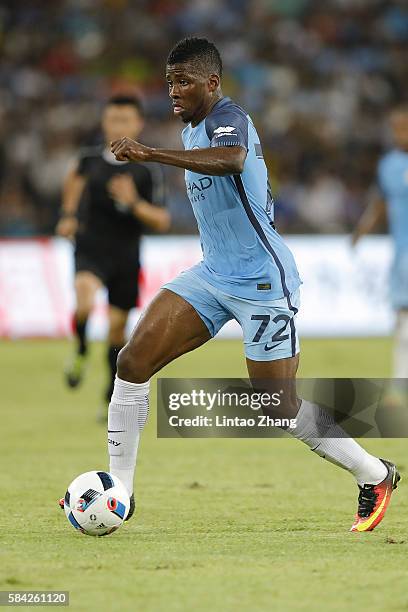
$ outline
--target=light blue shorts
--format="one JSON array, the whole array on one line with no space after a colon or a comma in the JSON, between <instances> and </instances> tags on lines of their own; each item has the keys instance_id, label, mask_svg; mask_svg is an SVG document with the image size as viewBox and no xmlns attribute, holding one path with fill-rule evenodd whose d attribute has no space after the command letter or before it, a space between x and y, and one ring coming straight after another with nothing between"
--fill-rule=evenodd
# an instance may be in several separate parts
<instances>
[{"instance_id":1,"label":"light blue shorts","mask_svg":"<svg viewBox=\"0 0 408 612\"><path fill-rule=\"evenodd\" d=\"M299 342L295 324L296 315L299 307L300 297L298 289L287 297L273 300L253 300L232 296L212 286L200 277L190 269L182 273L163 287L179 295L192 305L207 327L212 337L231 319L237 320L243 331L245 354L247 358L256 361L271 361L295 356L299 351Z\"/></svg>"}]
</instances>

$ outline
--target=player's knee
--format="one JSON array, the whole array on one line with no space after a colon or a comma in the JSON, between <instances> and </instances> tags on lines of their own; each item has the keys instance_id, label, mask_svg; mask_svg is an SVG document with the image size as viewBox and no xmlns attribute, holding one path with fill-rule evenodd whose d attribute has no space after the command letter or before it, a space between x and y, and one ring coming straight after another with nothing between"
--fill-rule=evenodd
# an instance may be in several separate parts
<instances>
[{"instance_id":1,"label":"player's knee","mask_svg":"<svg viewBox=\"0 0 408 612\"><path fill-rule=\"evenodd\" d=\"M129 343L118 353L117 366L117 373L118 377L129 382L140 383L147 382L151 377L153 373L151 369L150 364L142 359L142 353L136 350Z\"/></svg>"}]
</instances>

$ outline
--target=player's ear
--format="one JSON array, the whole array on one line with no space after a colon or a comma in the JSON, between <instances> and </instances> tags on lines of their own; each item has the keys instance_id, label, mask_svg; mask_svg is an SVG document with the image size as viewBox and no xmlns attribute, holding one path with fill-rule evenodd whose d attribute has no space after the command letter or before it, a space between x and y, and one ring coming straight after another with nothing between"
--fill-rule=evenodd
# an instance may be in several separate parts
<instances>
[{"instance_id":1,"label":"player's ear","mask_svg":"<svg viewBox=\"0 0 408 612\"><path fill-rule=\"evenodd\" d=\"M210 92L211 93L215 92L218 88L220 84L220 78L219 76L215 74L211 74L208 79L208 88Z\"/></svg>"}]
</instances>

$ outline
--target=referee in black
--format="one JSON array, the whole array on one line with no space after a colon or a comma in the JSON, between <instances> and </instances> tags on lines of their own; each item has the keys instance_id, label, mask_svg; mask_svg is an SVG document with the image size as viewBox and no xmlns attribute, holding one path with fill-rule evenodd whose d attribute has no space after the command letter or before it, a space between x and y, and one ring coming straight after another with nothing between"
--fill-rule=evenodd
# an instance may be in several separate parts
<instances>
[{"instance_id":1,"label":"referee in black","mask_svg":"<svg viewBox=\"0 0 408 612\"><path fill-rule=\"evenodd\" d=\"M110 142L126 135L136 140L143 128L144 122L141 102L134 96L115 96L110 99L103 110L102 127L105 141L103 145L82 150L74 166L68 173L63 189L61 217L57 227L57 235L75 239L75 287L77 304L73 324L76 341L76 350L65 372L66 382L72 388L77 387L83 379L88 351L86 332L87 321L93 307L97 290L103 286L107 287L109 306L109 328L107 357L110 375L105 395L106 401L110 401L116 370L117 353L125 345L125 329L129 311L136 305L138 296L138 283L140 266L139 255L140 236L146 231L165 232L170 228L170 216L164 205L164 191L161 167L153 164L118 162L110 151ZM81 201L81 215L77 214Z\"/></svg>"}]
</instances>

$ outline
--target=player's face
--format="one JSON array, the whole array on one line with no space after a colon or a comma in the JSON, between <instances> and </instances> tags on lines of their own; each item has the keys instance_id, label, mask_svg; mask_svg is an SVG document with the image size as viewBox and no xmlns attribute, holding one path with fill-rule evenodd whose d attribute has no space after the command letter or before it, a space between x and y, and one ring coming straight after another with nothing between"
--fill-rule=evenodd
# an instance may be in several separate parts
<instances>
[{"instance_id":1,"label":"player's face","mask_svg":"<svg viewBox=\"0 0 408 612\"><path fill-rule=\"evenodd\" d=\"M395 112L391 117L391 125L393 133L394 140L397 146L402 149L408 151L408 112Z\"/></svg>"},{"instance_id":2,"label":"player's face","mask_svg":"<svg viewBox=\"0 0 408 612\"><path fill-rule=\"evenodd\" d=\"M119 105L111 104L105 108L102 119L102 127L106 142L108 143L126 136L133 139L137 139L143 127L143 120L138 110L133 105Z\"/></svg>"},{"instance_id":3,"label":"player's face","mask_svg":"<svg viewBox=\"0 0 408 612\"><path fill-rule=\"evenodd\" d=\"M187 63L173 65L166 67L166 78L169 89L169 95L172 100L174 114L182 119L184 123L194 122L194 119L202 115L211 102L213 90L216 88L212 82L212 77L207 77L198 73L197 69Z\"/></svg>"}]
</instances>

